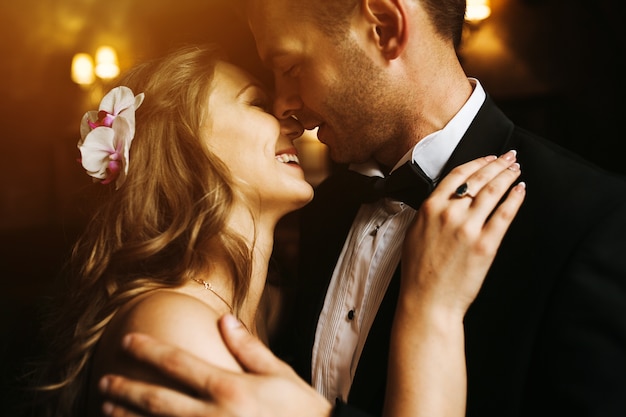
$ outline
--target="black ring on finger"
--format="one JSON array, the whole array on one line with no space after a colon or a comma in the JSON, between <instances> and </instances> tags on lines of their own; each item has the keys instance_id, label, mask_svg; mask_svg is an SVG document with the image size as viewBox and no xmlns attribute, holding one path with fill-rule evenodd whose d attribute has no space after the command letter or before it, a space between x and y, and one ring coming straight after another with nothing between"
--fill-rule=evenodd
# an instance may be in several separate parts
<instances>
[{"instance_id":1,"label":"black ring on finger","mask_svg":"<svg viewBox=\"0 0 626 417\"><path fill-rule=\"evenodd\" d=\"M457 198L469 197L473 199L474 197L469 191L469 186L467 182L461 184L455 191L453 195L456 199Z\"/></svg>"}]
</instances>

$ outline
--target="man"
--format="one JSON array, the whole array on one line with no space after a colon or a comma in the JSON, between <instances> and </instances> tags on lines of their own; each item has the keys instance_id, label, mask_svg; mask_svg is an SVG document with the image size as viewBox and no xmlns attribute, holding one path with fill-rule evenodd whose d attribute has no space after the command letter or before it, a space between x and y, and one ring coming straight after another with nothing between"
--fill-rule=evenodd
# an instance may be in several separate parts
<instances>
[{"instance_id":1,"label":"man","mask_svg":"<svg viewBox=\"0 0 626 417\"><path fill-rule=\"evenodd\" d=\"M306 128L318 128L318 138L328 145L332 159L362 173L382 176L411 159L434 184L454 167L479 156L516 149L530 193L505 238L484 285L465 319L468 386L467 416L626 416L626 184L558 147L513 125L496 107L477 80L467 79L455 53L462 29L465 2L461 0L271 0L250 0L248 16L261 59L274 71L276 84L275 113L280 117L296 116ZM331 402L338 401L333 415L380 414L384 399L389 334L398 292L399 241L412 213L410 207L387 206L387 200L363 205L349 196L343 185L332 179L317 189L314 202L303 212L301 286L294 314L292 346L284 351L294 368ZM269 386L231 377L210 379L211 385L203 389L214 396L216 404L238 411L237 400L244 402L246 390ZM249 357L262 358L248 370L285 381L293 377L253 347ZM226 332L235 353L244 363L252 363L241 345ZM149 350L167 349L157 344L133 343L139 354L153 357ZM258 415L281 415L265 408L273 394L264 389ZM300 415L322 415L303 407ZM127 385L110 386L114 394ZM124 394L131 401L138 391Z\"/></svg>"}]
</instances>

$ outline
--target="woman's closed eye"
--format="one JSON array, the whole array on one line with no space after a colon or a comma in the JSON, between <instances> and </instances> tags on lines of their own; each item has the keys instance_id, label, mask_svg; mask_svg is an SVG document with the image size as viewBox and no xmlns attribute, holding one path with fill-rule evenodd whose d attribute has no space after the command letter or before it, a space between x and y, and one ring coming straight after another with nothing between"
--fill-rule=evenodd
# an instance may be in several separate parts
<instances>
[{"instance_id":1,"label":"woman's closed eye","mask_svg":"<svg viewBox=\"0 0 626 417\"><path fill-rule=\"evenodd\" d=\"M249 104L254 107L258 107L259 108L265 112L270 113L271 111L271 104L269 100L270 99L262 98L256 98L252 100L251 100Z\"/></svg>"}]
</instances>

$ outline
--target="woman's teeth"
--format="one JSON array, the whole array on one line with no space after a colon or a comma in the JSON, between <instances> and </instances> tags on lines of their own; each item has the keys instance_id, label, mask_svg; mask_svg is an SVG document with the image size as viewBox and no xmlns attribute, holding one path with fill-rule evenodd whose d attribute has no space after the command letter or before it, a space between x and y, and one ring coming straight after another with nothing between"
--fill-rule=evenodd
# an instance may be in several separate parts
<instances>
[{"instance_id":1,"label":"woman's teeth","mask_svg":"<svg viewBox=\"0 0 626 417\"><path fill-rule=\"evenodd\" d=\"M297 156L293 154L279 154L281 155L276 155L275 159L280 162L283 163L294 163L299 164L299 160Z\"/></svg>"}]
</instances>

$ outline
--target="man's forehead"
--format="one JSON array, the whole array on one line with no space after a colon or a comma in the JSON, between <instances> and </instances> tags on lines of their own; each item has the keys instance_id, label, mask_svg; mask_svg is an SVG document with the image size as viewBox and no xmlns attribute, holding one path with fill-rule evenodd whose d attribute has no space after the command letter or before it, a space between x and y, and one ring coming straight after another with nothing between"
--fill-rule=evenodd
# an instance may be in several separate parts
<instances>
[{"instance_id":1,"label":"man's forehead","mask_svg":"<svg viewBox=\"0 0 626 417\"><path fill-rule=\"evenodd\" d=\"M307 8L301 0L247 0L247 5L246 9L248 21L251 27L253 26L260 30L266 30L277 26L281 26L288 22L302 22L307 19L304 10Z\"/></svg>"},{"instance_id":2,"label":"man's forehead","mask_svg":"<svg viewBox=\"0 0 626 417\"><path fill-rule=\"evenodd\" d=\"M286 4L285 0L249 0L248 17L248 22L256 43L258 53L264 64L271 66L275 60L293 53L298 50L303 40L303 32L306 30L311 30L311 27L303 21L295 18L291 13L293 8Z\"/></svg>"},{"instance_id":3,"label":"man's forehead","mask_svg":"<svg viewBox=\"0 0 626 417\"><path fill-rule=\"evenodd\" d=\"M282 66L293 58L301 53L303 49L303 44L296 39L288 37L278 41L266 43L262 42L257 42L257 52L264 66L270 69Z\"/></svg>"}]
</instances>

